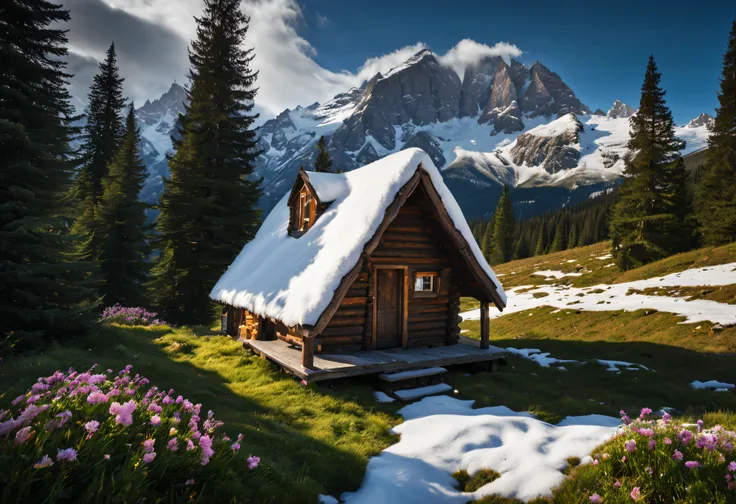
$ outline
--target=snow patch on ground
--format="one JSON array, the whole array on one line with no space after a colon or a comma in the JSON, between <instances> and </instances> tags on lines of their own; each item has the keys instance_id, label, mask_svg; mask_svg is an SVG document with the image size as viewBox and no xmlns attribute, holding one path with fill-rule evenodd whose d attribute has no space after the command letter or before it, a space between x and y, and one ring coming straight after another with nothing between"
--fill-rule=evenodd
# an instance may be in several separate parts
<instances>
[{"instance_id":1,"label":"snow patch on ground","mask_svg":"<svg viewBox=\"0 0 736 504\"><path fill-rule=\"evenodd\" d=\"M567 457L587 457L594 447L612 437L618 429L620 419L599 415L568 417L556 425L545 423L524 412L515 412L503 406L472 409L472 402L444 396L427 398L399 410L405 421L391 430L402 437L400 441L369 461L364 481L359 491L344 494L342 498L346 504L435 504L461 504L492 494L527 500L540 495L546 495L565 478L562 472L567 466ZM473 493L462 493L455 488L456 482L450 474L464 468L471 474L488 467L499 472L502 476Z\"/></svg>"},{"instance_id":2,"label":"snow patch on ground","mask_svg":"<svg viewBox=\"0 0 736 504\"><path fill-rule=\"evenodd\" d=\"M649 371L649 368L640 364L632 363L624 361L608 360L596 359L596 361L603 365L607 367L607 371L616 373L620 373L622 368L632 371L637 370L644 370Z\"/></svg>"},{"instance_id":3,"label":"snow patch on ground","mask_svg":"<svg viewBox=\"0 0 736 504\"><path fill-rule=\"evenodd\" d=\"M564 273L560 271L552 270L541 270L533 273L531 275L543 276L546 278L552 278L559 279L565 277L575 277L582 276L583 273L576 272L570 273Z\"/></svg>"},{"instance_id":4,"label":"snow patch on ground","mask_svg":"<svg viewBox=\"0 0 736 504\"><path fill-rule=\"evenodd\" d=\"M542 367L548 367L564 363L574 363L579 361L574 360L558 359L550 356L550 352L546 352L542 353L540 349L517 349L513 347L507 347L505 350L519 356L533 361Z\"/></svg>"},{"instance_id":5,"label":"snow patch on ground","mask_svg":"<svg viewBox=\"0 0 736 504\"><path fill-rule=\"evenodd\" d=\"M374 394L375 398L378 403L390 403L395 401L395 399L389 396L383 392L381 391L375 391Z\"/></svg>"},{"instance_id":6,"label":"snow patch on ground","mask_svg":"<svg viewBox=\"0 0 736 504\"><path fill-rule=\"evenodd\" d=\"M519 286L507 291L508 303L502 314L494 308L490 310L490 317L495 318L504 315L546 306L554 307L562 310L567 308L586 311L606 311L650 309L685 317L684 324L705 321L727 325L736 324L736 309L734 305L707 300L696 300L688 301L684 298L633 293L627 295L630 289L640 291L652 287L719 286L736 284L736 262L722 265L691 269L661 277L624 283L579 288L565 285ZM480 316L480 308L460 314L464 320L478 320ZM547 296L535 298L534 293L546 293Z\"/></svg>"},{"instance_id":7,"label":"snow patch on ground","mask_svg":"<svg viewBox=\"0 0 736 504\"><path fill-rule=\"evenodd\" d=\"M736 387L736 385L734 384L722 382L716 380L712 380L704 382L699 381L695 380L690 384L692 388L697 389L709 389L717 391L728 391Z\"/></svg>"}]
</instances>

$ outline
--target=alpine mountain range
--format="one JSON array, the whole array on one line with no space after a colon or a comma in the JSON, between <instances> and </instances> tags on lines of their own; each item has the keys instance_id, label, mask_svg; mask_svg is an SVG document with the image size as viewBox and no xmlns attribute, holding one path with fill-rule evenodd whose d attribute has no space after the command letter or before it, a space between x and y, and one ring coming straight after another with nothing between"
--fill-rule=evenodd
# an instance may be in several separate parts
<instances>
[{"instance_id":1,"label":"alpine mountain range","mask_svg":"<svg viewBox=\"0 0 736 504\"><path fill-rule=\"evenodd\" d=\"M538 61L530 66L498 56L486 57L465 67L462 77L429 50L423 50L384 74L378 73L360 86L338 94L326 102L288 109L259 126L261 154L256 175L263 178L262 209L267 212L289 191L300 167L310 170L316 158L318 138L325 135L334 170L349 171L408 147L420 147L430 155L468 218L487 216L494 210L504 184L511 186L516 215L526 217L585 200L617 184L622 175L629 134L629 118L636 110L616 99L609 111L589 110L557 74ZM170 139L178 114L184 111L185 90L175 83L159 99L148 101L136 111L143 139L141 151L150 173L141 197L150 204L158 201L168 169L165 154L171 147ZM705 148L713 117L703 113L686 125L676 127L676 134L687 142L683 154Z\"/></svg>"}]
</instances>

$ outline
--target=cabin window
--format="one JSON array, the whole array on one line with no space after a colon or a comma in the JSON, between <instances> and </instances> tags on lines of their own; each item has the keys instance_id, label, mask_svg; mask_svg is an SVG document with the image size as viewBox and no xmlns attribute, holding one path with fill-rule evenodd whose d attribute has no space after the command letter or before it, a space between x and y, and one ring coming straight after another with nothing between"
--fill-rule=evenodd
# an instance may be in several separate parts
<instances>
[{"instance_id":1,"label":"cabin window","mask_svg":"<svg viewBox=\"0 0 736 504\"><path fill-rule=\"evenodd\" d=\"M417 272L415 275L415 280L414 291L417 296L427 296L436 295L438 291L439 278L436 272Z\"/></svg>"}]
</instances>

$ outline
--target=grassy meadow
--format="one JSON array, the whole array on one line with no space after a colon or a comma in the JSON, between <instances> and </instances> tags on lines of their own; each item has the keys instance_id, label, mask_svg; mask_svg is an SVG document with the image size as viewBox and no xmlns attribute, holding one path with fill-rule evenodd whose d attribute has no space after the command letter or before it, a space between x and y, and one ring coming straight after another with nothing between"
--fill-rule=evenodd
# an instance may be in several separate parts
<instances>
[{"instance_id":1,"label":"grassy meadow","mask_svg":"<svg viewBox=\"0 0 736 504\"><path fill-rule=\"evenodd\" d=\"M215 412L228 433L244 432L243 450L262 457L257 502L316 502L318 494L337 495L360 487L368 459L396 441L388 430L401 421L399 404L378 404L374 397L374 376L303 386L297 380L211 328L191 328L103 326L97 335L66 345L56 345L41 353L10 358L0 366L0 406L5 406L38 378L69 366L85 369L93 364L118 369L128 364L162 389L172 388ZM715 379L736 383L736 328L730 327L714 333L709 323L681 324L681 317L649 310L590 312L543 307L491 319L492 344L504 347L536 348L557 358L579 361L564 364L566 370L542 367L531 361L513 355L495 374L469 366L453 368L445 377L463 399L474 399L476 406L503 405L513 409L530 411L553 424L566 416L596 413L617 416L620 409L634 412L643 407L671 407L682 420L702 418L710 425L717 423L736 429L736 394L691 389L690 381ZM537 270L587 271L583 276L562 278L558 283L580 286L629 281L735 260L736 245L684 253L624 274L607 265L613 261L599 258L610 252L607 244L596 245L505 264L495 268L506 288L551 282L531 274ZM678 295L733 303L733 285L708 292L691 287ZM611 372L594 359L618 360L641 364L651 370ZM464 336L478 338L479 321L463 322ZM472 299L464 299L463 311L478 306ZM511 502L490 497L486 502Z\"/></svg>"}]
</instances>

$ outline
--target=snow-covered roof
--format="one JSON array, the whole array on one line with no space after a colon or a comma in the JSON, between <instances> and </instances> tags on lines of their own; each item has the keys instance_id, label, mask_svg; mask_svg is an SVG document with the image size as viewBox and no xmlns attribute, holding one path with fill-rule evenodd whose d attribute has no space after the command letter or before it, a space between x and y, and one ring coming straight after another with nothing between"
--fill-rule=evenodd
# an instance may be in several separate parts
<instances>
[{"instance_id":1,"label":"snow-covered roof","mask_svg":"<svg viewBox=\"0 0 736 504\"><path fill-rule=\"evenodd\" d=\"M427 172L453 223L468 244L470 251L484 272L496 287L499 298L505 303L506 297L501 285L483 256L458 205L429 156L421 149L412 147L345 174L306 173L321 202L333 202L306 233L297 238L288 234L289 219L288 194L283 197L267 217L253 240L247 244L209 294L212 299L281 321L288 326L304 325L313 327L327 307L343 278L358 262L365 245L375 234L384 217L385 212L400 190L416 172L420 165Z\"/></svg>"}]
</instances>

